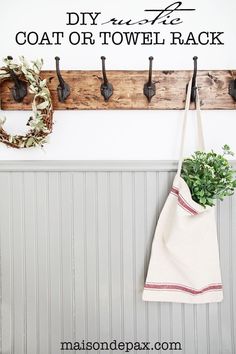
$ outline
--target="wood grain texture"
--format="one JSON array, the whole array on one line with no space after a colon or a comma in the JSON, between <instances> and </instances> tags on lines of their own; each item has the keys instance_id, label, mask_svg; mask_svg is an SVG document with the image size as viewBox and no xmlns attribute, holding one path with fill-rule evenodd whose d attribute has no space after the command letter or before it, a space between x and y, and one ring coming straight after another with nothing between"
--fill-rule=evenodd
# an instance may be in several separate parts
<instances>
[{"instance_id":1,"label":"wood grain texture","mask_svg":"<svg viewBox=\"0 0 236 354\"><path fill-rule=\"evenodd\" d=\"M107 71L107 75L114 88L114 93L109 102L105 102L100 93L100 86L102 82L102 75L100 71L62 71L62 75L66 82L70 85L71 93L65 103L58 102L57 91L58 82L55 71L43 71L41 76L48 79L48 83L52 96L54 110L79 110L124 109L128 110L135 109L151 109L168 110L183 109L185 99L186 85L192 74L192 71L153 71L153 79L156 84L156 95L149 104L146 98L143 94L143 85L147 82L148 71ZM231 110L236 109L236 101L229 95L228 90L229 81L232 80L233 71L216 70L214 71L198 71L198 83L201 101L201 108L205 110ZM0 94L3 110L31 110L32 95L28 94L22 103L17 103L12 99L11 92L12 82L6 81L1 85Z\"/></svg>"}]
</instances>

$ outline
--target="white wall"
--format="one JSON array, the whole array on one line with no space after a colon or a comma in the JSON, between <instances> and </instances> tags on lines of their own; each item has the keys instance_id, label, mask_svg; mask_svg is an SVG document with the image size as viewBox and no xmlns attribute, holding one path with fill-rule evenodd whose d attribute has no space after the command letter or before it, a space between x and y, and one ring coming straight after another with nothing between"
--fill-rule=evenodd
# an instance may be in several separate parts
<instances>
[{"instance_id":1,"label":"white wall","mask_svg":"<svg viewBox=\"0 0 236 354\"><path fill-rule=\"evenodd\" d=\"M73 46L69 45L55 46L18 46L15 42L15 33L19 31L36 31L40 34L44 31L62 31L66 32L92 30L96 32L102 29L88 26L66 26L67 19L66 11L101 11L104 19L115 16L123 18L144 18L144 8L162 8L172 3L166 0L130 2L122 0L116 3L106 0L97 1L93 0L70 1L42 0L38 3L28 0L2 2L0 17L0 57L24 55L28 59L43 57L45 62L44 69L54 69L54 57L58 54L61 58L61 68L66 69L100 69L100 56L104 54L107 58L107 69L147 69L149 55L155 56L154 68L158 69L192 69L192 57L197 54L199 58L199 69L235 69L235 35L234 16L236 9L235 0L220 1L192 0L184 1L183 7L192 7L197 9L196 13L181 15L184 20L183 24L174 29L186 33L192 31L196 33L203 31L224 31L225 46L125 46L104 46L97 44L93 46ZM181 117L181 112L174 111L71 111L69 112L54 112L54 131L50 138L50 142L44 149L14 150L0 145L1 159L119 159L178 159L178 148ZM236 113L232 111L205 111L203 114L207 148L215 148L218 152L223 144L228 143L236 152ZM4 112L7 117L6 129L12 132L24 131L29 112ZM145 26L141 30L161 31L165 37L173 28L166 26ZM188 151L194 148L193 129L189 135ZM132 30L123 27L116 30ZM140 26L131 29L140 31ZM191 124L194 116L191 114Z\"/></svg>"}]
</instances>

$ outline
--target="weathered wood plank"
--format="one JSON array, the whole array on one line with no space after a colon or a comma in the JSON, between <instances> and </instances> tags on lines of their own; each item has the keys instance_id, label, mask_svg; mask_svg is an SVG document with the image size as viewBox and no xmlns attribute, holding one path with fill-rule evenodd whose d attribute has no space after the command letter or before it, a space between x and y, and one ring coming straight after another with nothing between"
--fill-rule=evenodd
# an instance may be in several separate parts
<instances>
[{"instance_id":1,"label":"weathered wood plank","mask_svg":"<svg viewBox=\"0 0 236 354\"><path fill-rule=\"evenodd\" d=\"M148 74L147 71L107 71L107 75L114 88L114 93L109 102L105 102L100 93L100 87L102 80L102 76L100 71L62 71L63 78L71 86L71 93L65 103L59 103L57 96L57 88L58 82L55 71L42 71L41 77L49 79L49 87L52 94L54 110L87 110L110 109L159 109L168 110L183 109L185 97L186 85L192 74L192 71L153 71L153 79L156 83L156 95L149 104L146 98L143 94L143 86L147 79ZM202 109L209 110L215 109L224 110L231 110L236 109L236 102L228 93L228 86L234 72L221 70L213 71L198 71L198 82ZM27 96L22 103L15 103L11 96L11 92L12 82L8 81L2 84L0 91L3 110L31 110L32 95Z\"/></svg>"}]
</instances>

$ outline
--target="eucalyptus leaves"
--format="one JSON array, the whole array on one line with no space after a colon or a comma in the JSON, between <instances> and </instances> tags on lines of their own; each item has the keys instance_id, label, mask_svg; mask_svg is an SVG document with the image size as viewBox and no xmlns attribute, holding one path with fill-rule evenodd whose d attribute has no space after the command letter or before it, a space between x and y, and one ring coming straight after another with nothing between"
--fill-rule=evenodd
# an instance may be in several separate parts
<instances>
[{"instance_id":1,"label":"eucalyptus leaves","mask_svg":"<svg viewBox=\"0 0 236 354\"><path fill-rule=\"evenodd\" d=\"M34 61L29 64L24 57L20 57L20 63L18 64L14 63L12 57L7 57L4 61L4 66L0 70L0 86L3 81L10 80L10 70L13 70L15 74L28 83L29 87L29 92L34 95L32 103L32 115L29 119L27 124L30 128L26 135L12 135L7 133L3 128L6 118L4 117L0 117L0 142L2 142L9 146L16 148L26 148L38 146L43 146L47 140L47 136L51 133L53 121L52 120L53 112L51 96L48 88L46 79L42 80L39 75L43 64L43 59Z\"/></svg>"},{"instance_id":2,"label":"eucalyptus leaves","mask_svg":"<svg viewBox=\"0 0 236 354\"><path fill-rule=\"evenodd\" d=\"M236 186L235 172L225 156L234 154L228 145L224 145L222 155L218 154L212 151L207 153L200 151L195 152L191 157L184 160L182 167L181 175L187 184L191 192L192 199L201 205L205 207L208 205L213 206L218 199L223 201L224 197L232 195Z\"/></svg>"}]
</instances>

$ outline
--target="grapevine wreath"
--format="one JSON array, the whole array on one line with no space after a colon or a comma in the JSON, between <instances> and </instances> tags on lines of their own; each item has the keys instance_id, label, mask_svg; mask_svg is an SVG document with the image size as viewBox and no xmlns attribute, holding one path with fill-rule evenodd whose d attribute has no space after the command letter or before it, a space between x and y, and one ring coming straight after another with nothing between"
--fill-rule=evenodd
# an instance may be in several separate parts
<instances>
[{"instance_id":1,"label":"grapevine wreath","mask_svg":"<svg viewBox=\"0 0 236 354\"><path fill-rule=\"evenodd\" d=\"M29 84L29 92L34 95L32 105L32 114L27 123L30 128L28 132L24 135L12 135L8 133L3 129L3 125L6 121L6 117L0 117L0 142L5 144L14 148L26 148L30 147L43 146L47 139L48 134L50 134L52 130L53 120L53 112L51 96L48 88L46 79L42 80L39 75L43 64L43 60L37 60L32 62L30 66L27 62L24 57L20 57L20 64L13 63L13 57L7 57L4 61L5 66L0 69L0 85L5 81L11 79L11 70L18 76L18 78Z\"/></svg>"}]
</instances>

